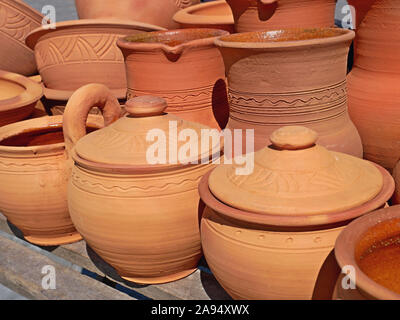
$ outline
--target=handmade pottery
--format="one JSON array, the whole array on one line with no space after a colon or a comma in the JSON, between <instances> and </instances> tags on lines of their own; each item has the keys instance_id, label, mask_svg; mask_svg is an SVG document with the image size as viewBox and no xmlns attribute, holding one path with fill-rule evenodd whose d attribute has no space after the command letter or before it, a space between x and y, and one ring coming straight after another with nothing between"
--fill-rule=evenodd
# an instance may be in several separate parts
<instances>
[{"instance_id":1,"label":"handmade pottery","mask_svg":"<svg viewBox=\"0 0 400 320\"><path fill-rule=\"evenodd\" d=\"M200 152L181 153L183 147L187 142L177 138L190 133L191 141L195 146L201 134L200 130L208 128L200 124L188 122L164 112L167 106L164 99L148 96L139 97L128 101L126 105L127 115L108 127L83 137L84 120L92 106L100 107L105 117L118 116L119 110L113 110L106 99L92 101L80 95L79 89L70 99L64 114L64 132L69 150L75 163L69 185L68 200L72 221L90 247L102 258L117 270L120 276L129 281L146 284L170 282L184 277L194 272L202 255L199 231L199 211L201 206L197 189L200 179L214 165L208 162L209 156L219 153L218 144L212 143ZM158 156L152 157L155 143L159 143ZM159 133L167 136L163 139L158 137ZM198 159L202 160L195 164Z\"/></svg>"},{"instance_id":2,"label":"handmade pottery","mask_svg":"<svg viewBox=\"0 0 400 320\"><path fill-rule=\"evenodd\" d=\"M383 206L393 193L394 183L389 173L378 165L346 154L330 151L316 144L317 133L307 128L298 126L280 128L271 135L272 145L253 154L254 168L250 174L240 176L237 171L242 165L221 165L203 177L199 186L199 193L206 206L201 223L201 237L204 254L210 268L218 281L234 299L330 299L339 271L332 253L336 238L344 227L352 219Z\"/></svg>"},{"instance_id":3,"label":"handmade pottery","mask_svg":"<svg viewBox=\"0 0 400 320\"><path fill-rule=\"evenodd\" d=\"M214 40L221 35L228 35L227 31L212 29L198 29L186 29L144 33L119 39L117 43L125 58L128 87L128 99L136 96L147 95L154 95L159 96L167 100L168 106L167 112L177 115L183 119L201 123L214 128L225 128L229 111L225 80L225 72L223 60L219 51L214 44Z\"/></svg>"},{"instance_id":4,"label":"handmade pottery","mask_svg":"<svg viewBox=\"0 0 400 320\"><path fill-rule=\"evenodd\" d=\"M216 0L218 1L213 1L191 6L187 8L179 10L174 16L173 20L179 24L180 28L209 28L220 29L225 30L231 33L235 32L234 31L234 21L231 9L225 0Z\"/></svg>"},{"instance_id":5,"label":"handmade pottery","mask_svg":"<svg viewBox=\"0 0 400 320\"><path fill-rule=\"evenodd\" d=\"M82 239L75 229L69 216L67 205L67 184L71 169L66 160L65 149L62 128L62 116L44 117L15 123L0 128L0 210L10 222L21 230L26 240L38 245L49 246L60 245L77 241ZM102 126L102 117L89 117L88 125L92 130Z\"/></svg>"},{"instance_id":6,"label":"handmade pottery","mask_svg":"<svg viewBox=\"0 0 400 320\"><path fill-rule=\"evenodd\" d=\"M396 45L400 40L400 35L397 31L400 26L400 2L391 0L377 0L365 18L358 30L358 39L355 66L348 77L349 114L360 134L364 149L364 157L383 166L391 171L400 158L399 138L400 132L400 111L398 107L400 100L399 88L400 82L400 48Z\"/></svg>"},{"instance_id":7,"label":"handmade pottery","mask_svg":"<svg viewBox=\"0 0 400 320\"><path fill-rule=\"evenodd\" d=\"M309 28L330 27L334 27L335 6L336 0L226 0L232 10L235 22L235 28L237 32L244 32L264 30L276 30L290 28Z\"/></svg>"},{"instance_id":8,"label":"handmade pottery","mask_svg":"<svg viewBox=\"0 0 400 320\"><path fill-rule=\"evenodd\" d=\"M337 261L341 268L349 270L349 266L352 267L352 273L340 277L338 281L333 299L350 300L372 299L389 300L400 300L400 287L398 267L400 226L400 206L393 206L369 214L352 222L340 235L337 240L335 247L335 253ZM348 288L351 279L354 286Z\"/></svg>"},{"instance_id":9,"label":"handmade pottery","mask_svg":"<svg viewBox=\"0 0 400 320\"><path fill-rule=\"evenodd\" d=\"M5 71L0 71L0 127L9 124L26 119L34 112L36 105L44 93L41 86L33 81L21 75Z\"/></svg>"},{"instance_id":10,"label":"handmade pottery","mask_svg":"<svg viewBox=\"0 0 400 320\"><path fill-rule=\"evenodd\" d=\"M128 19L159 25L168 29L178 28L178 26L172 19L173 15L180 9L185 8L200 2L200 0L153 0L149 1L133 0L104 1L92 0L75 0L75 2L79 18L84 19L109 18Z\"/></svg>"},{"instance_id":11,"label":"handmade pottery","mask_svg":"<svg viewBox=\"0 0 400 320\"><path fill-rule=\"evenodd\" d=\"M127 34L158 30L162 30L163 28L138 22L126 21L94 20L77 20L57 23L55 29L37 28L28 35L26 41L27 45L34 50L37 64L44 85L48 90L62 91L65 96L65 91L73 91L88 83L99 83L104 84L114 91L115 96L126 90L126 80L123 57L116 45L116 39Z\"/></svg>"},{"instance_id":12,"label":"handmade pottery","mask_svg":"<svg viewBox=\"0 0 400 320\"><path fill-rule=\"evenodd\" d=\"M318 143L334 151L338 151L359 157L363 156L361 140L355 127L349 118L347 111L346 70L349 47L354 36L354 31L333 28L324 29L292 29L246 33L223 36L215 41L223 56L228 80L230 108L230 114L227 129L254 129L255 139L255 151L263 148L268 142L266 138L275 130L284 125L304 125L318 132L319 136ZM243 135L243 145L245 142L245 135Z\"/></svg>"},{"instance_id":13,"label":"handmade pottery","mask_svg":"<svg viewBox=\"0 0 400 320\"><path fill-rule=\"evenodd\" d=\"M28 33L42 24L43 16L31 7L20 0L2 0L0 3L0 42L2 45L0 52L0 69L24 75L32 75L36 73L36 65L33 51L25 45L25 39Z\"/></svg>"},{"instance_id":14,"label":"handmade pottery","mask_svg":"<svg viewBox=\"0 0 400 320\"><path fill-rule=\"evenodd\" d=\"M353 18L352 22L356 24L354 26L356 30L361 23L368 12L375 1L376 0L347 0L348 4L354 7L354 12L352 12Z\"/></svg>"}]
</instances>

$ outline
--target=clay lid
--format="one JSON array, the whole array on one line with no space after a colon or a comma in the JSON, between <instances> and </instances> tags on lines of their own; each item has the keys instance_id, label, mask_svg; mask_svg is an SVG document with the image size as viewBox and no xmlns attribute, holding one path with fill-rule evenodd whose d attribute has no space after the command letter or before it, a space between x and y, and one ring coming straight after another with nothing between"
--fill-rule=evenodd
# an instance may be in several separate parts
<instances>
[{"instance_id":1,"label":"clay lid","mask_svg":"<svg viewBox=\"0 0 400 320\"><path fill-rule=\"evenodd\" d=\"M167 107L166 101L162 98L150 96L142 96L129 100L126 105L127 114L109 126L85 136L78 141L75 147L75 161L96 170L130 171L155 170L201 163L205 161L208 163L209 158L215 154L219 154L220 148L219 141L210 142L208 146L204 147L201 142L202 130L212 128L196 123L187 121L164 112Z\"/></svg>"},{"instance_id":2,"label":"clay lid","mask_svg":"<svg viewBox=\"0 0 400 320\"><path fill-rule=\"evenodd\" d=\"M222 165L216 168L209 176L209 188L213 195L221 201L230 206L238 209L260 214L277 215L314 215L339 212L355 208L369 201L379 194L383 187L383 175L372 163L345 154L329 151L323 147L315 144L318 137L316 133L308 128L298 126L282 127L270 136L272 145L254 153L254 170L248 175L237 175L238 165Z\"/></svg>"}]
</instances>

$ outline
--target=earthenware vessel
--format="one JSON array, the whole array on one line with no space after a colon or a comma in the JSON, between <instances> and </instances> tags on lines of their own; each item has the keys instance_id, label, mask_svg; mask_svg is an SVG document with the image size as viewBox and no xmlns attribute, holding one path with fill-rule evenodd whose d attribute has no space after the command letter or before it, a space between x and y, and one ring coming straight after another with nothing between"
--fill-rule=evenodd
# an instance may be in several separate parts
<instances>
[{"instance_id":1,"label":"earthenware vessel","mask_svg":"<svg viewBox=\"0 0 400 320\"><path fill-rule=\"evenodd\" d=\"M174 16L173 20L179 24L180 28L209 28L220 29L225 30L231 33L235 32L234 31L234 21L232 12L230 7L225 0L219 0L215 1L207 2L191 6L187 8L179 10Z\"/></svg>"},{"instance_id":2,"label":"earthenware vessel","mask_svg":"<svg viewBox=\"0 0 400 320\"><path fill-rule=\"evenodd\" d=\"M108 0L104 1L92 0L75 0L75 2L79 18L84 19L106 18L129 19L162 26L168 29L178 28L178 26L172 19L173 15L180 9L185 8L200 2L200 0L154 0L150 1L130 0L122 0L114 1Z\"/></svg>"},{"instance_id":3,"label":"earthenware vessel","mask_svg":"<svg viewBox=\"0 0 400 320\"><path fill-rule=\"evenodd\" d=\"M67 184L71 169L66 160L65 147L62 129L62 116L55 116L27 120L8 125L0 128L0 210L7 218L13 224L21 230L26 240L38 245L52 246L75 242L82 239L73 225L68 212L67 203ZM93 116L89 118L88 125L91 129L102 126L102 118Z\"/></svg>"},{"instance_id":4,"label":"earthenware vessel","mask_svg":"<svg viewBox=\"0 0 400 320\"><path fill-rule=\"evenodd\" d=\"M53 95L70 96L73 91L88 83L100 83L109 87L117 96L126 90L126 80L123 57L116 44L117 39L127 34L138 33L164 29L160 27L132 21L88 20L77 20L57 23L55 29L37 28L28 35L26 41L27 45L34 50L37 64L43 83L47 90L51 90Z\"/></svg>"},{"instance_id":5,"label":"earthenware vessel","mask_svg":"<svg viewBox=\"0 0 400 320\"><path fill-rule=\"evenodd\" d=\"M330 150L343 152L359 157L363 156L361 140L355 127L349 118L347 108L346 71L348 50L354 35L353 31L335 28L321 29L292 29L235 34L221 37L215 41L224 59L228 81L230 108L229 129L254 129L255 139L255 151L263 148L269 142L266 138L275 130L284 125L304 125L318 132L319 136L319 144L326 146Z\"/></svg>"},{"instance_id":6,"label":"earthenware vessel","mask_svg":"<svg viewBox=\"0 0 400 320\"><path fill-rule=\"evenodd\" d=\"M335 6L336 0L226 0L232 10L235 22L235 28L237 32L244 32L266 30L276 30L290 28L309 28L334 27Z\"/></svg>"},{"instance_id":7,"label":"earthenware vessel","mask_svg":"<svg viewBox=\"0 0 400 320\"><path fill-rule=\"evenodd\" d=\"M398 240L400 233L400 206L394 206L379 210L364 216L352 222L338 237L335 247L335 253L339 266L349 271L351 266L351 273L347 275L342 274L338 280L333 299L348 300L378 299L383 300L399 300L400 298L398 263L399 244ZM354 287L348 287L352 283Z\"/></svg>"},{"instance_id":8,"label":"earthenware vessel","mask_svg":"<svg viewBox=\"0 0 400 320\"><path fill-rule=\"evenodd\" d=\"M391 0L377 0L364 19L358 30L358 40L355 65L348 77L349 113L360 134L364 149L364 157L383 166L391 171L400 158L400 150L398 140L400 133L400 111L398 107L400 100L398 89L400 82L400 48L396 45L400 40L400 34L396 31L400 26L400 2Z\"/></svg>"},{"instance_id":9,"label":"earthenware vessel","mask_svg":"<svg viewBox=\"0 0 400 320\"><path fill-rule=\"evenodd\" d=\"M356 30L361 23L368 12L375 1L376 0L347 0L348 4L354 7L353 18L353 24L355 21L355 25L354 26Z\"/></svg>"},{"instance_id":10,"label":"earthenware vessel","mask_svg":"<svg viewBox=\"0 0 400 320\"><path fill-rule=\"evenodd\" d=\"M121 49L125 59L128 88L128 99L136 96L147 95L154 95L159 96L167 100L168 106L167 112L178 116L185 120L198 122L214 128L224 128L227 122L229 109L226 89L224 64L221 54L214 44L216 38L223 35L228 35L227 31L212 29L199 28L197 29L185 29L145 33L130 36L118 40L117 44Z\"/></svg>"},{"instance_id":11,"label":"earthenware vessel","mask_svg":"<svg viewBox=\"0 0 400 320\"><path fill-rule=\"evenodd\" d=\"M0 2L0 42L2 45L0 52L0 69L24 75L32 75L36 73L36 65L33 51L25 45L25 39L28 33L40 26L42 23L43 16L31 7L20 0L4 0Z\"/></svg>"},{"instance_id":12,"label":"earthenware vessel","mask_svg":"<svg viewBox=\"0 0 400 320\"><path fill-rule=\"evenodd\" d=\"M0 70L0 127L9 124L26 119L34 112L36 105L44 93L41 86L28 78L18 74Z\"/></svg>"},{"instance_id":13,"label":"earthenware vessel","mask_svg":"<svg viewBox=\"0 0 400 320\"><path fill-rule=\"evenodd\" d=\"M246 175L239 175L240 165L221 165L203 177L199 186L199 193L206 206L201 223L201 237L204 254L210 268L218 281L234 299L330 299L339 271L332 253L337 236L352 219L383 206L393 193L394 183L389 173L378 165L346 154L330 151L316 144L317 136L316 132L302 126L292 126L279 129L270 136L273 144L247 157L253 157L254 169Z\"/></svg>"},{"instance_id":14,"label":"earthenware vessel","mask_svg":"<svg viewBox=\"0 0 400 320\"><path fill-rule=\"evenodd\" d=\"M200 124L188 122L164 112L167 106L164 99L148 96L139 97L128 101L126 105L127 115L108 127L82 138L84 121L91 108L95 105L101 108L105 116L119 115L119 110L112 110L105 99L101 104L82 103L82 97L75 98L78 91L70 99L64 114L64 131L70 152L75 163L69 185L68 200L72 221L90 247L102 258L117 270L120 276L129 281L145 284L162 283L173 281L187 276L196 270L198 262L202 255L199 231L199 198L197 187L201 178L214 165L208 162L209 156L220 152L217 144L212 143L200 153L197 149L201 143L187 155L188 150L183 147L189 143L178 137L189 133L192 142L196 145L201 134L200 130L208 128ZM201 159L197 164L193 163Z\"/></svg>"}]
</instances>

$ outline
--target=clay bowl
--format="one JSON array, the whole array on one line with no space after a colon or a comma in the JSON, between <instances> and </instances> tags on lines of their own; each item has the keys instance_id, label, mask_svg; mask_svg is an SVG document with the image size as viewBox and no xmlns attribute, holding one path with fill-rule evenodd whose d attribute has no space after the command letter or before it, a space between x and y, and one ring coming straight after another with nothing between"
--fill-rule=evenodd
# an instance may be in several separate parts
<instances>
[{"instance_id":1,"label":"clay bowl","mask_svg":"<svg viewBox=\"0 0 400 320\"><path fill-rule=\"evenodd\" d=\"M0 127L9 124L28 118L34 111L36 105L42 96L43 92L41 85L21 75L5 71L0 71Z\"/></svg>"},{"instance_id":2,"label":"clay bowl","mask_svg":"<svg viewBox=\"0 0 400 320\"><path fill-rule=\"evenodd\" d=\"M33 51L25 45L25 39L28 33L42 24L43 16L31 7L20 0L4 0L0 2L0 42L2 45L0 52L0 69L24 75L32 75L36 73L36 65Z\"/></svg>"},{"instance_id":3,"label":"clay bowl","mask_svg":"<svg viewBox=\"0 0 400 320\"><path fill-rule=\"evenodd\" d=\"M67 185L71 168L67 160L63 135L63 116L54 116L27 120L5 126L0 128L0 210L12 224L21 230L26 240L38 245L47 246L61 245L74 242L82 239L75 229L69 215L67 204ZM103 125L102 117L96 116L90 116L88 122L91 131Z\"/></svg>"},{"instance_id":4,"label":"clay bowl","mask_svg":"<svg viewBox=\"0 0 400 320\"><path fill-rule=\"evenodd\" d=\"M174 15L173 20L179 24L181 28L211 28L225 30L234 33L234 21L232 12L229 5L227 4L225 0L219 0L215 1L203 3L186 8L179 11Z\"/></svg>"},{"instance_id":5,"label":"clay bowl","mask_svg":"<svg viewBox=\"0 0 400 320\"><path fill-rule=\"evenodd\" d=\"M159 30L164 28L138 22L109 20L85 20L61 22L56 24L56 29L45 29L41 27L34 30L27 36L26 43L30 48L35 50L35 55L38 69L45 87L51 90L74 91L86 84L94 82L107 85L110 89L122 91L126 88L126 79L123 55L116 45L117 39L128 34Z\"/></svg>"},{"instance_id":6,"label":"clay bowl","mask_svg":"<svg viewBox=\"0 0 400 320\"><path fill-rule=\"evenodd\" d=\"M344 300L374 299L387 300L400 300L399 280L398 265L394 267L393 264L394 259L399 256L399 244L396 240L400 234L400 206L398 205L379 210L364 216L352 222L340 235L337 240L335 247L335 253L337 261L340 267L350 266L354 268L355 274L355 282L356 288L345 290L342 286L343 275L339 278L333 298ZM377 275L380 279L376 281L373 280ZM393 287L388 288L388 280ZM387 260L388 254L390 255L390 260ZM396 290L394 286L398 286Z\"/></svg>"},{"instance_id":7,"label":"clay bowl","mask_svg":"<svg viewBox=\"0 0 400 320\"><path fill-rule=\"evenodd\" d=\"M350 221L364 214L382 207L391 196L394 189L394 181L388 172L380 166L376 165L383 175L384 185L381 191L375 198L356 208L341 212L321 215L313 215L307 216L258 214L237 209L227 205L216 198L211 192L208 185L208 180L211 172L204 176L199 185L199 194L206 206L201 223L201 234L203 251L210 268L218 281L232 298L241 300L266 299L331 299L340 271L334 258L333 251L336 239L340 233Z\"/></svg>"}]
</instances>

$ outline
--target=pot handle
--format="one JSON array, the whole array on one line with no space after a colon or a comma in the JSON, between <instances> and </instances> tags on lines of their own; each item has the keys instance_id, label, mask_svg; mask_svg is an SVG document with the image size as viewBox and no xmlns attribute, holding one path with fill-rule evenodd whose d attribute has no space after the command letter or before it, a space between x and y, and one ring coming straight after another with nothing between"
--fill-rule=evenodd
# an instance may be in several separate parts
<instances>
[{"instance_id":1,"label":"pot handle","mask_svg":"<svg viewBox=\"0 0 400 320\"><path fill-rule=\"evenodd\" d=\"M278 0L258 0L258 9L259 17L261 21L265 21L271 18L274 14L278 5Z\"/></svg>"},{"instance_id":2,"label":"pot handle","mask_svg":"<svg viewBox=\"0 0 400 320\"><path fill-rule=\"evenodd\" d=\"M86 124L91 109L95 107L99 108L104 118L104 126L107 126L117 120L121 114L121 108L117 98L114 95L109 88L101 84L88 84L75 91L70 98L67 103L63 117L63 130L67 156L69 157L73 148L79 139L86 135Z\"/></svg>"}]
</instances>

